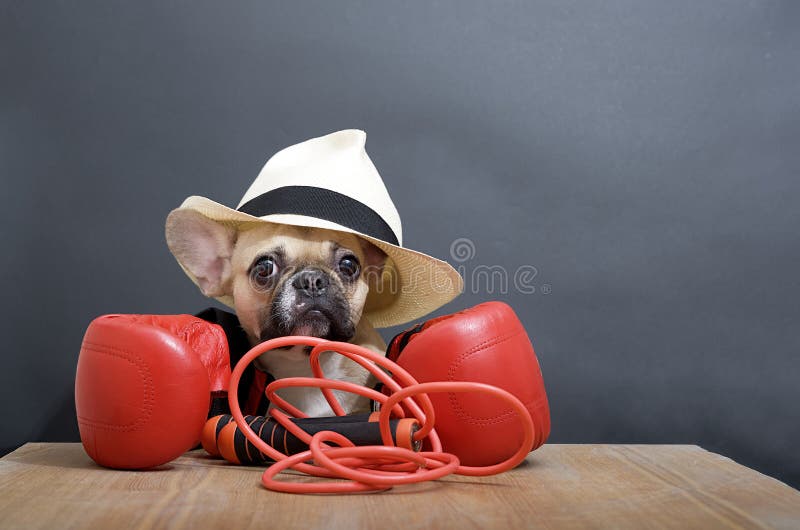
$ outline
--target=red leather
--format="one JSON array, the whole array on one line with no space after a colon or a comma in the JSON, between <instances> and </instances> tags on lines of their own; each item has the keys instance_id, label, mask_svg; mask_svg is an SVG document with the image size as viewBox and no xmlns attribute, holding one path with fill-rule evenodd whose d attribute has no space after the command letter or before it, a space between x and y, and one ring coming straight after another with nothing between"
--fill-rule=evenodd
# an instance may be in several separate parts
<instances>
[{"instance_id":1,"label":"red leather","mask_svg":"<svg viewBox=\"0 0 800 530\"><path fill-rule=\"evenodd\" d=\"M437 318L426 323L423 331L412 334L397 359L397 363L411 373L420 383L438 381L470 381L490 384L508 390L522 401L530 413L537 431L531 451L542 445L550 434L550 414L541 371L533 347L521 322L509 306L500 302L487 302L455 314ZM435 425L445 451L456 454L463 465L472 466L492 465L514 454L522 441L522 431L516 418L509 408L500 402L483 394L451 393L430 395L436 414Z\"/></svg>"},{"instance_id":2,"label":"red leather","mask_svg":"<svg viewBox=\"0 0 800 530\"><path fill-rule=\"evenodd\" d=\"M201 362L207 369L211 392L227 392L231 370L228 344L226 334L220 326L190 315L124 315L133 322L147 324L159 327L173 334L189 344Z\"/></svg>"},{"instance_id":3,"label":"red leather","mask_svg":"<svg viewBox=\"0 0 800 530\"><path fill-rule=\"evenodd\" d=\"M75 396L80 435L87 454L100 465L113 468L136 469L158 466L173 459L197 444L208 413L211 388L226 389L230 371L225 333L217 326L188 315L106 315L95 319L86 331L80 352L76 375Z\"/></svg>"}]
</instances>

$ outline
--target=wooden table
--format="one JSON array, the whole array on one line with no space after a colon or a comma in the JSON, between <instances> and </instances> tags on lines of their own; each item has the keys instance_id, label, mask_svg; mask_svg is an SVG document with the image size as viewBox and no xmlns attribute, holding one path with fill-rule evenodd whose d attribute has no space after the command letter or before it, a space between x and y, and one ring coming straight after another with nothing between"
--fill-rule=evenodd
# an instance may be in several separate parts
<instances>
[{"instance_id":1,"label":"wooden table","mask_svg":"<svg viewBox=\"0 0 800 530\"><path fill-rule=\"evenodd\" d=\"M340 528L344 529L483 528L800 528L800 493L780 482L693 445L547 445L532 453L524 464L505 474L482 478L451 476L435 482L399 487L383 493L345 496L295 495L269 492L260 486L261 468L236 467L207 457L200 451L191 452L157 470L143 472L117 471L97 467L84 453L80 444L29 443L0 460L0 528L231 528Z\"/></svg>"}]
</instances>

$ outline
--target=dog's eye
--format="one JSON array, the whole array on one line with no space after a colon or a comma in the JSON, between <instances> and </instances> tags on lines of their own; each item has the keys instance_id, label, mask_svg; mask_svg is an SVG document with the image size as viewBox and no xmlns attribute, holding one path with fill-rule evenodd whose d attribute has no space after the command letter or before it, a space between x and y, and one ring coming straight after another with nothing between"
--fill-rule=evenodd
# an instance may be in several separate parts
<instances>
[{"instance_id":1,"label":"dog's eye","mask_svg":"<svg viewBox=\"0 0 800 530\"><path fill-rule=\"evenodd\" d=\"M346 255L339 261L338 268L339 272L344 276L348 278L355 278L358 274L360 270L360 266L358 261L356 257L351 255Z\"/></svg>"},{"instance_id":2,"label":"dog's eye","mask_svg":"<svg viewBox=\"0 0 800 530\"><path fill-rule=\"evenodd\" d=\"M251 272L251 277L257 286L262 287L267 286L278 271L277 265L273 259L269 257L261 257L253 266Z\"/></svg>"}]
</instances>

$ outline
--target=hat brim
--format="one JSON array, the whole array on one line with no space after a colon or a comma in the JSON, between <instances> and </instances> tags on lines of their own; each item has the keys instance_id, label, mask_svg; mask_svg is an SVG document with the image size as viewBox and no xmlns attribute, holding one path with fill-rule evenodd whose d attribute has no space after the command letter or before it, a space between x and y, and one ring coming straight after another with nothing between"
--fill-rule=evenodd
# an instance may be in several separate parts
<instances>
[{"instance_id":1,"label":"hat brim","mask_svg":"<svg viewBox=\"0 0 800 530\"><path fill-rule=\"evenodd\" d=\"M275 214L264 217L257 217L231 208L201 196L192 196L187 198L177 210L192 210L211 220L239 230L255 224L282 224L326 229L353 234L370 242L383 251L388 258L384 267L379 286L370 290L365 303L363 314L373 326L378 328L399 325L421 318L454 299L463 289L463 279L457 271L446 262L416 251L392 244L326 220L301 215ZM229 307L234 307L234 300L230 295L214 298ZM198 280L178 258L179 265L194 283L198 285Z\"/></svg>"}]
</instances>

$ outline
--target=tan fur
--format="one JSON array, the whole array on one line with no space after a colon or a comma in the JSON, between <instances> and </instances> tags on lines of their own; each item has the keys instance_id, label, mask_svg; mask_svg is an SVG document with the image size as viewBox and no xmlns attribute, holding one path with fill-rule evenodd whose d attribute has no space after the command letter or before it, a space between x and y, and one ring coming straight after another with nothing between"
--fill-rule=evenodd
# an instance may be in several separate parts
<instances>
[{"instance_id":1,"label":"tan fur","mask_svg":"<svg viewBox=\"0 0 800 530\"><path fill-rule=\"evenodd\" d=\"M241 324L253 346L265 339L260 336L261 323L268 317L270 305L277 289L261 290L253 288L248 271L254 259L280 246L293 263L308 265L330 270L333 250L337 244L341 252L348 251L358 258L363 267L372 257L365 254L361 241L357 236L316 228L309 228L286 225L257 224L238 233L199 215L187 215L175 223L176 231L166 234L175 253L200 281L200 287L207 296L232 295L236 312ZM385 353L385 343L369 322L361 315L369 289L367 278L362 274L354 283L346 284L332 274L332 281L337 281L349 303L351 321L357 323L355 336L349 341L381 354ZM301 347L269 351L256 360L256 366L278 378L311 375L307 352ZM343 356L324 353L321 358L322 367L328 377L370 386L373 382L367 371ZM288 389L279 394L312 417L332 414L320 391L315 389ZM366 410L369 400L336 392L347 412Z\"/></svg>"}]
</instances>

